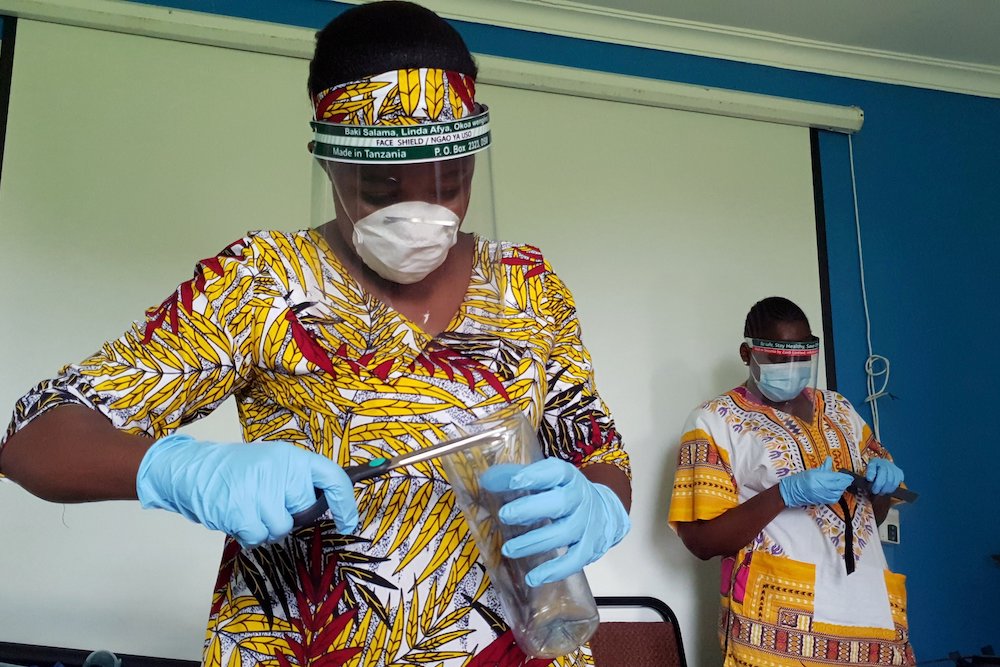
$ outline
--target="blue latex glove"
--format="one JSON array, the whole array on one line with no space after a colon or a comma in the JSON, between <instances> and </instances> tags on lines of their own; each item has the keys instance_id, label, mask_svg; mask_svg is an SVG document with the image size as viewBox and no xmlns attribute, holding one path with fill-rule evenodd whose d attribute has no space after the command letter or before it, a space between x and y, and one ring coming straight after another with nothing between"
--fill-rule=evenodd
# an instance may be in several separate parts
<instances>
[{"instance_id":1,"label":"blue latex glove","mask_svg":"<svg viewBox=\"0 0 1000 667\"><path fill-rule=\"evenodd\" d=\"M599 558L626 535L630 527L628 514L618 496L607 486L590 482L574 465L557 458L547 458L516 470L513 475L505 475L505 490L530 492L530 494L508 502L499 510L499 518L504 524L526 526L547 520L551 522L509 540L502 547L503 555L512 558L522 558L566 546L566 552L534 568L526 576L527 585L534 587L568 577ZM497 490L495 478L492 484L483 483L491 490Z\"/></svg>"},{"instance_id":2,"label":"blue latex glove","mask_svg":"<svg viewBox=\"0 0 1000 667\"><path fill-rule=\"evenodd\" d=\"M779 489L782 497L787 507L803 507L811 505L823 505L836 503L853 480L850 475L832 471L832 458L828 456L820 468L802 471L782 478L779 483Z\"/></svg>"},{"instance_id":3,"label":"blue latex glove","mask_svg":"<svg viewBox=\"0 0 1000 667\"><path fill-rule=\"evenodd\" d=\"M886 459L880 458L874 458L868 462L866 473L866 478L871 484L871 490L873 494L880 495L890 494L898 488L904 479L904 474L902 470L892 462Z\"/></svg>"},{"instance_id":4,"label":"blue latex glove","mask_svg":"<svg viewBox=\"0 0 1000 667\"><path fill-rule=\"evenodd\" d=\"M159 440L151 446L141 461L136 482L137 494L143 508L161 508L176 512L191 520L233 536L246 548L283 539L293 528L292 514L310 508L316 501L315 489L323 490L339 531L348 534L356 528L358 515L352 483L343 469L324 457L284 442L222 444L196 441L188 435L175 434Z\"/></svg>"}]
</instances>

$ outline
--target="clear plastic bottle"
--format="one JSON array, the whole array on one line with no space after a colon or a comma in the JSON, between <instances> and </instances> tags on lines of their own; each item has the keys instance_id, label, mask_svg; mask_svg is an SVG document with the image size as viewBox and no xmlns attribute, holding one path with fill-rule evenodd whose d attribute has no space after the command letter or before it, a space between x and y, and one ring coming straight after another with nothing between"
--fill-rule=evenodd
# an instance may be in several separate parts
<instances>
[{"instance_id":1,"label":"clear plastic bottle","mask_svg":"<svg viewBox=\"0 0 1000 667\"><path fill-rule=\"evenodd\" d=\"M531 491L493 492L489 488L505 488L507 479L526 465L542 458L534 429L520 412L505 411L487 419L465 427L466 434L496 431L497 435L476 446L442 457L441 461L499 597L507 621L519 646L529 657L552 658L567 654L584 644L595 632L599 623L597 606L584 573L579 572L563 580L533 588L527 585L524 577L534 567L561 554L565 550L559 549L524 558L512 559L501 554L503 542L546 523L529 526L509 526L498 520L498 510L508 502Z\"/></svg>"}]
</instances>

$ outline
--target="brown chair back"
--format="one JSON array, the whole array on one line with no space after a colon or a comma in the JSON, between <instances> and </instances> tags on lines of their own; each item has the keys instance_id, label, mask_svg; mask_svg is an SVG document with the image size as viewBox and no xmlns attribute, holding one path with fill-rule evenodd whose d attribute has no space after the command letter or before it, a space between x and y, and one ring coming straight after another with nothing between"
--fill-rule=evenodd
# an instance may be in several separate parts
<instances>
[{"instance_id":1,"label":"brown chair back","mask_svg":"<svg viewBox=\"0 0 1000 667\"><path fill-rule=\"evenodd\" d=\"M668 605L655 598L647 597L597 597L598 608L648 609L656 612L662 620L656 621L641 620L631 621L602 621L590 643L596 667L687 667L680 630L676 617Z\"/></svg>"}]
</instances>

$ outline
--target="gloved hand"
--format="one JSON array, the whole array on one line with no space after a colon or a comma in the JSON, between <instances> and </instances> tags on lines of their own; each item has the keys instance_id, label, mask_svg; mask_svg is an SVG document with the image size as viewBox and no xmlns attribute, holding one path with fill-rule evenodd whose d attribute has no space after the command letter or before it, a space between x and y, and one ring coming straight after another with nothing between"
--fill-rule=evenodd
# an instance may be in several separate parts
<instances>
[{"instance_id":1,"label":"gloved hand","mask_svg":"<svg viewBox=\"0 0 1000 667\"><path fill-rule=\"evenodd\" d=\"M831 504L837 502L852 481L852 477L843 473L832 471L832 458L828 456L819 469L809 469L782 478L779 483L779 491L787 507L803 507L811 505Z\"/></svg>"},{"instance_id":2,"label":"gloved hand","mask_svg":"<svg viewBox=\"0 0 1000 667\"><path fill-rule=\"evenodd\" d=\"M628 514L616 494L607 486L589 481L574 465L557 458L547 458L514 471L513 475L499 475L490 480L484 475L484 485L490 490L528 491L532 493L509 502L500 509L499 518L504 524L527 526L547 519L551 522L509 540L502 547L503 555L512 558L520 558L567 546L566 552L532 569L526 576L526 582L533 587L566 578L599 558L626 535L630 526Z\"/></svg>"},{"instance_id":3,"label":"gloved hand","mask_svg":"<svg viewBox=\"0 0 1000 667\"><path fill-rule=\"evenodd\" d=\"M143 508L161 508L176 512L191 520L233 536L246 548L281 540L293 529L292 514L310 508L316 501L315 489L321 489L325 495L339 532L350 533L357 527L358 515L352 483L343 469L324 457L284 442L222 444L196 441L188 435L174 434L161 439L153 444L141 460L136 482L137 495Z\"/></svg>"},{"instance_id":4,"label":"gloved hand","mask_svg":"<svg viewBox=\"0 0 1000 667\"><path fill-rule=\"evenodd\" d=\"M871 484L871 490L873 494L880 495L884 495L889 494L896 490L904 480L904 474L902 470L892 462L886 459L880 458L873 458L868 463L866 473L866 478Z\"/></svg>"}]
</instances>

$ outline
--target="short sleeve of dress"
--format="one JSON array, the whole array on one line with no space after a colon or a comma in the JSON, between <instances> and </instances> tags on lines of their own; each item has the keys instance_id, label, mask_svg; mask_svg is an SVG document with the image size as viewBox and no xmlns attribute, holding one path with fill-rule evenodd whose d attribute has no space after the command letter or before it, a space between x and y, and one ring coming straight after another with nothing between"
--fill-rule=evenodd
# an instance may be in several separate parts
<instances>
[{"instance_id":1,"label":"short sleeve of dress","mask_svg":"<svg viewBox=\"0 0 1000 667\"><path fill-rule=\"evenodd\" d=\"M18 401L4 441L46 411L64 404L83 405L103 413L117 429L158 438L206 415L247 382L254 356L254 340L260 312L269 305L266 294L261 294L251 256L249 237L228 246L219 255L198 262L192 279L183 283L162 304L148 310L144 319L134 323L120 338L105 343L98 352L81 362L64 367L56 377L41 382Z\"/></svg>"},{"instance_id":2,"label":"short sleeve of dress","mask_svg":"<svg viewBox=\"0 0 1000 667\"><path fill-rule=\"evenodd\" d=\"M629 458L609 411L597 391L591 357L583 343L574 300L570 290L554 272L548 262L544 261L541 307L554 326L554 344L545 368L547 384L540 438L545 455L558 456L582 467L599 463L614 465L631 478L631 470Z\"/></svg>"},{"instance_id":3,"label":"short sleeve of dress","mask_svg":"<svg viewBox=\"0 0 1000 667\"><path fill-rule=\"evenodd\" d=\"M726 434L720 430L726 427L721 420L714 419L712 414L703 406L691 413L685 425L678 455L678 463L671 496L668 520L673 528L678 523L712 519L739 504L738 493L739 489L733 473L730 452L722 445L726 440Z\"/></svg>"},{"instance_id":4,"label":"short sleeve of dress","mask_svg":"<svg viewBox=\"0 0 1000 667\"><path fill-rule=\"evenodd\" d=\"M873 458L884 458L891 461L892 457L888 450L880 443L869 426L849 401L842 395L833 391L829 391L838 412L845 415L853 432L857 438L856 446L862 460L865 464Z\"/></svg>"},{"instance_id":5,"label":"short sleeve of dress","mask_svg":"<svg viewBox=\"0 0 1000 667\"><path fill-rule=\"evenodd\" d=\"M858 416L861 426L861 439L859 444L859 448L863 461L867 464L872 458L883 458L892 461L892 457L888 450L882 445L868 425Z\"/></svg>"}]
</instances>

